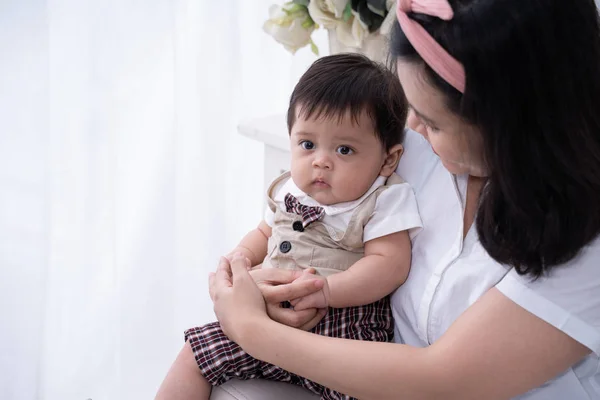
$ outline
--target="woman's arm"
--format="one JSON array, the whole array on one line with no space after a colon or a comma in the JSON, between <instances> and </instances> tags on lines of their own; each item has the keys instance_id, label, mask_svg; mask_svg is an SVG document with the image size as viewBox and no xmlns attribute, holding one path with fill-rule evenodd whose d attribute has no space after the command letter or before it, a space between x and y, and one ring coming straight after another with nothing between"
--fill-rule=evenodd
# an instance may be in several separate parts
<instances>
[{"instance_id":1,"label":"woman's arm","mask_svg":"<svg viewBox=\"0 0 600 400\"><path fill-rule=\"evenodd\" d=\"M428 348L413 348L405 345L344 340L313 335L286 327L271 321L264 323L251 322L245 327L247 334L241 335L239 343L249 354L331 388L361 399L387 399L408 398L431 399L507 399L539 386L574 364L591 351L559 330L526 311L494 288L457 320L442 338Z\"/></svg>"},{"instance_id":2,"label":"woman's arm","mask_svg":"<svg viewBox=\"0 0 600 400\"><path fill-rule=\"evenodd\" d=\"M228 266L221 266L218 275L212 279L215 290L222 294L215 299L215 310L225 332L254 357L274 364L338 391L363 399L387 399L408 398L431 399L507 399L539 386L574 364L591 352L588 348L514 303L496 289L492 289L464 313L436 343L426 348L414 348L404 345L346 340L323 337L287 327L270 320L261 309L261 301L254 301L256 287L243 266L233 263L233 279L229 278Z\"/></svg>"}]
</instances>

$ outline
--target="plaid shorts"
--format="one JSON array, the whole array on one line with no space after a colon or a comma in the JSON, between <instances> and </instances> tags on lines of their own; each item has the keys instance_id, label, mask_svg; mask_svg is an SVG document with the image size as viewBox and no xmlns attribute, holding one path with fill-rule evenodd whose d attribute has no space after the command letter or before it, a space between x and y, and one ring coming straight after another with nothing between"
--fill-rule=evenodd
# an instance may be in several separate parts
<instances>
[{"instance_id":1,"label":"plaid shorts","mask_svg":"<svg viewBox=\"0 0 600 400\"><path fill-rule=\"evenodd\" d=\"M245 380L252 379L265 379L286 382L301 386L328 400L350 400L354 398L326 388L321 385L286 371L274 365L255 359L249 355L223 333L218 322L214 322L203 326L190 329L185 332L185 340L189 341L202 375L213 385L220 385L233 378ZM338 309L332 309L311 332L326 336L349 339L388 342L393 340L393 318L391 313L389 297L387 297L374 303L362 306Z\"/></svg>"}]
</instances>

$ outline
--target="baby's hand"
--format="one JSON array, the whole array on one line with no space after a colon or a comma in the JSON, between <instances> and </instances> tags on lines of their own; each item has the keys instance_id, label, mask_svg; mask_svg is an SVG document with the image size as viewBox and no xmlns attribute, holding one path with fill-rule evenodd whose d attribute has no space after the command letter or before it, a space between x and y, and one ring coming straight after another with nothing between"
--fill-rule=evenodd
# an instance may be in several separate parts
<instances>
[{"instance_id":1,"label":"baby's hand","mask_svg":"<svg viewBox=\"0 0 600 400\"><path fill-rule=\"evenodd\" d=\"M290 302L295 311L299 311L314 308L320 309L329 307L330 297L330 292L327 280L326 278L315 274L315 270L311 268L304 270L304 273L295 281L302 280L312 280L319 279L324 281L324 285L321 290L301 298L295 299Z\"/></svg>"}]
</instances>

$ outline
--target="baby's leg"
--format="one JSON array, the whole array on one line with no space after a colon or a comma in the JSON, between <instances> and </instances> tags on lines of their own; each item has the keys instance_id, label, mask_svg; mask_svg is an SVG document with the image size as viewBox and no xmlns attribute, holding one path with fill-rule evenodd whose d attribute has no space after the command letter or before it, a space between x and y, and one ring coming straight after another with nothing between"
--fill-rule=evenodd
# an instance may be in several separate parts
<instances>
[{"instance_id":1,"label":"baby's leg","mask_svg":"<svg viewBox=\"0 0 600 400\"><path fill-rule=\"evenodd\" d=\"M253 358L225 335L217 321L200 327L190 329L185 332L186 344L173 365L160 389L156 399L192 399L197 400L209 398L212 386L220 385L231 379L265 379L281 381L303 386L317 394L322 393L322 387L315 384L303 385L305 380L280 368L268 363Z\"/></svg>"},{"instance_id":2,"label":"baby's leg","mask_svg":"<svg viewBox=\"0 0 600 400\"><path fill-rule=\"evenodd\" d=\"M155 400L208 400L211 392L212 386L201 374L190 345L187 341L167 374L156 395Z\"/></svg>"}]
</instances>

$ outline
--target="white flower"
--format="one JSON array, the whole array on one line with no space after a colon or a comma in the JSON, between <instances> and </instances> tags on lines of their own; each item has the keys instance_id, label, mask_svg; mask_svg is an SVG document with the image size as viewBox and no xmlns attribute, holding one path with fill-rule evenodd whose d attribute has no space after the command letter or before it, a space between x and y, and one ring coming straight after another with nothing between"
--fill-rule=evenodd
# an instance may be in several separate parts
<instances>
[{"instance_id":1,"label":"white flower","mask_svg":"<svg viewBox=\"0 0 600 400\"><path fill-rule=\"evenodd\" d=\"M362 47L363 41L369 34L368 26L361 20L358 13L353 11L353 19L351 29L352 36L354 40L358 45L358 47Z\"/></svg>"},{"instance_id":2,"label":"white flower","mask_svg":"<svg viewBox=\"0 0 600 400\"><path fill-rule=\"evenodd\" d=\"M393 26L393 25L396 20L396 0L386 0L386 8L389 10L380 28L380 33L384 35L389 35Z\"/></svg>"},{"instance_id":3,"label":"white flower","mask_svg":"<svg viewBox=\"0 0 600 400\"><path fill-rule=\"evenodd\" d=\"M354 48L361 48L364 38L369 35L368 28L360 19L357 13L352 10L352 15L346 22L344 19L344 11L348 5L348 0L311 0L308 7L311 18L318 24L331 31L331 33L336 35L340 43L347 47Z\"/></svg>"},{"instance_id":4,"label":"white flower","mask_svg":"<svg viewBox=\"0 0 600 400\"><path fill-rule=\"evenodd\" d=\"M343 12L349 0L311 0L308 6L308 10L313 20L318 24L327 29L335 29L340 24L344 24L343 17Z\"/></svg>"},{"instance_id":5,"label":"white flower","mask_svg":"<svg viewBox=\"0 0 600 400\"><path fill-rule=\"evenodd\" d=\"M361 48L364 40L369 34L368 28L360 19L358 13L352 11L353 16L346 22L342 21L335 27L335 33L340 43L347 47L354 48Z\"/></svg>"},{"instance_id":6,"label":"white flower","mask_svg":"<svg viewBox=\"0 0 600 400\"><path fill-rule=\"evenodd\" d=\"M293 54L299 49L307 45L311 42L311 35L316 26L311 20L306 8L289 4L283 6L273 5L269 8L269 19L263 24L263 30L284 46L289 51Z\"/></svg>"}]
</instances>

